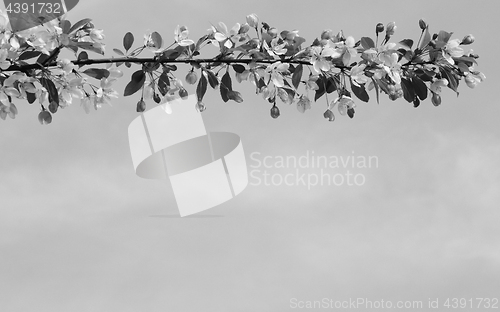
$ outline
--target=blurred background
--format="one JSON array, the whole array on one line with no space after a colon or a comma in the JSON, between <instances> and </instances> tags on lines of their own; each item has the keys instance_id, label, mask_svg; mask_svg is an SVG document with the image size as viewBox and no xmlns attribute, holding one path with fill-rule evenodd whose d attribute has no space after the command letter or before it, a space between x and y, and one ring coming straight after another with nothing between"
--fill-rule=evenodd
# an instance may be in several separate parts
<instances>
[{"instance_id":1,"label":"blurred background","mask_svg":"<svg viewBox=\"0 0 500 312\"><path fill-rule=\"evenodd\" d=\"M363 185L320 185L309 188L304 185L259 185L254 178L241 195L208 211L186 218L179 217L170 182L137 178L132 165L128 141L128 124L139 115L135 112L139 94L116 99L109 105L87 115L77 102L55 114L51 125L41 126L37 119L40 106L17 101L18 117L0 122L0 310L11 312L204 311L293 311L293 302L329 299L342 301L363 298L373 301L422 301L426 312L429 298L443 304L447 298L498 298L500 273L500 191L500 137L496 54L500 49L495 33L499 28L496 1L348 1L235 1L147 0L138 2L83 0L67 16L72 23L88 17L105 32L106 57L113 56L112 48L122 48L122 36L130 30L140 45L146 31L158 31L167 43L172 42L176 25L186 25L193 40L201 37L211 25L223 20L229 28L251 13L280 30L297 29L308 45L325 29L342 30L347 37L374 36L375 24L396 21L397 29L393 40L418 39L420 17L428 22L431 33L446 29L460 39L471 32L477 40L470 48L480 55L477 69L485 73L487 80L471 91L462 81L459 98L450 88L442 91L442 106L434 107L428 98L417 110L403 99L392 102L384 94L378 106L372 90L370 103L358 101L354 120L340 114L332 124L323 118L326 102L321 98L304 114L277 101L282 115L276 120L269 115L271 105L256 93L252 84L233 81L233 88L243 93L244 103L221 102L219 93L209 88L204 102L208 107L203 116L207 130L235 132L241 137L250 171L255 158L298 157L308 154L330 157L376 157L379 165L368 168L325 168L327 174L361 174L365 179ZM121 95L135 67L127 70L123 65L124 75L114 87ZM276 175L295 174L296 168L270 168L266 172ZM319 174L316 168L300 169L302 173ZM179 66L179 78L183 78L189 68ZM189 93L195 93L195 86L187 86ZM360 305L357 310L372 311ZM252 172L261 178L263 172Z\"/></svg>"}]
</instances>

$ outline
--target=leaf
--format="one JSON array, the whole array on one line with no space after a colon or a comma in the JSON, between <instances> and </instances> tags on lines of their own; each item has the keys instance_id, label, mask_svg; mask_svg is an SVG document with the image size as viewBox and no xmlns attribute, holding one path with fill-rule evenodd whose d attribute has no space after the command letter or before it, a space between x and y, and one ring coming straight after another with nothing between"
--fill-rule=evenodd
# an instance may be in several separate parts
<instances>
[{"instance_id":1,"label":"leaf","mask_svg":"<svg viewBox=\"0 0 500 312\"><path fill-rule=\"evenodd\" d=\"M25 51L25 52L21 54L18 58L19 61L23 60L27 60L35 57L40 56L41 52L39 51Z\"/></svg>"},{"instance_id":2,"label":"leaf","mask_svg":"<svg viewBox=\"0 0 500 312\"><path fill-rule=\"evenodd\" d=\"M351 88L353 92L360 100L364 102L368 102L369 100L369 96L365 89L364 85L357 86L351 81Z\"/></svg>"},{"instance_id":3,"label":"leaf","mask_svg":"<svg viewBox=\"0 0 500 312\"><path fill-rule=\"evenodd\" d=\"M325 94L326 90L325 85L325 81L324 76L320 75L320 76L316 82L317 86L318 84L318 89L316 90L315 97L315 101Z\"/></svg>"},{"instance_id":4,"label":"leaf","mask_svg":"<svg viewBox=\"0 0 500 312\"><path fill-rule=\"evenodd\" d=\"M164 96L168 93L169 88L170 84L170 81L166 72L163 72L160 76L157 83L159 92Z\"/></svg>"},{"instance_id":5,"label":"leaf","mask_svg":"<svg viewBox=\"0 0 500 312\"><path fill-rule=\"evenodd\" d=\"M124 96L128 96L133 94L139 90L143 87L146 76L142 70L138 70L132 74L131 80L127 85L124 92Z\"/></svg>"},{"instance_id":6,"label":"leaf","mask_svg":"<svg viewBox=\"0 0 500 312\"><path fill-rule=\"evenodd\" d=\"M161 35L157 32L156 31L151 34L151 38L153 42L156 49L157 49L161 48L162 44L162 39Z\"/></svg>"},{"instance_id":7,"label":"leaf","mask_svg":"<svg viewBox=\"0 0 500 312\"><path fill-rule=\"evenodd\" d=\"M81 28L87 24L92 20L88 18L84 19L83 19L76 23L69 29L68 34L72 33L72 32L80 30L80 28Z\"/></svg>"},{"instance_id":8,"label":"leaf","mask_svg":"<svg viewBox=\"0 0 500 312\"><path fill-rule=\"evenodd\" d=\"M404 39L400 41L399 44L405 48L409 50L411 50L413 44L413 40L409 39Z\"/></svg>"},{"instance_id":9,"label":"leaf","mask_svg":"<svg viewBox=\"0 0 500 312\"><path fill-rule=\"evenodd\" d=\"M373 40L369 37L362 37L360 41L362 46L365 50L372 48L375 48L375 44Z\"/></svg>"},{"instance_id":10,"label":"leaf","mask_svg":"<svg viewBox=\"0 0 500 312\"><path fill-rule=\"evenodd\" d=\"M69 31L71 27L71 22L67 20L61 20L59 27L62 29L62 33L65 34L69 34Z\"/></svg>"},{"instance_id":11,"label":"leaf","mask_svg":"<svg viewBox=\"0 0 500 312\"><path fill-rule=\"evenodd\" d=\"M239 73L243 73L245 71L245 67L243 65L239 64L236 64L232 65L232 66L235 71L235 72Z\"/></svg>"},{"instance_id":12,"label":"leaf","mask_svg":"<svg viewBox=\"0 0 500 312\"><path fill-rule=\"evenodd\" d=\"M124 37L123 40L123 45L127 53L132 46L134 41L134 37L132 33L131 32L127 32Z\"/></svg>"},{"instance_id":13,"label":"leaf","mask_svg":"<svg viewBox=\"0 0 500 312\"><path fill-rule=\"evenodd\" d=\"M403 92L404 98L410 103L412 103L415 98L415 91L413 88L412 84L409 79L403 78L401 80L401 85Z\"/></svg>"},{"instance_id":14,"label":"leaf","mask_svg":"<svg viewBox=\"0 0 500 312\"><path fill-rule=\"evenodd\" d=\"M126 55L120 50L115 48L114 47L113 51L118 54L122 56Z\"/></svg>"},{"instance_id":15,"label":"leaf","mask_svg":"<svg viewBox=\"0 0 500 312\"><path fill-rule=\"evenodd\" d=\"M373 77L371 77L371 79L374 85L376 93L377 104L379 104L379 94L380 92L378 83L377 83Z\"/></svg>"},{"instance_id":16,"label":"leaf","mask_svg":"<svg viewBox=\"0 0 500 312\"><path fill-rule=\"evenodd\" d=\"M427 86L419 77L415 76L412 79L412 84L416 94L421 100L425 100L427 98L428 92Z\"/></svg>"},{"instance_id":17,"label":"leaf","mask_svg":"<svg viewBox=\"0 0 500 312\"><path fill-rule=\"evenodd\" d=\"M339 76L335 76L333 77L329 77L326 82L326 92L329 94L337 90L337 82L340 82L336 80L338 77Z\"/></svg>"},{"instance_id":18,"label":"leaf","mask_svg":"<svg viewBox=\"0 0 500 312\"><path fill-rule=\"evenodd\" d=\"M49 96L49 102L54 102L57 104L59 104L59 97L57 89L52 80L43 77L39 79L40 83L46 88Z\"/></svg>"},{"instance_id":19,"label":"leaf","mask_svg":"<svg viewBox=\"0 0 500 312\"><path fill-rule=\"evenodd\" d=\"M205 73L206 71L208 77L208 81L211 87L214 89L219 85L219 82L216 75L210 70L205 70Z\"/></svg>"},{"instance_id":20,"label":"leaf","mask_svg":"<svg viewBox=\"0 0 500 312\"><path fill-rule=\"evenodd\" d=\"M449 33L445 31L441 30L438 35L437 41L441 41L446 43L448 42L450 38L453 33L454 32Z\"/></svg>"},{"instance_id":21,"label":"leaf","mask_svg":"<svg viewBox=\"0 0 500 312\"><path fill-rule=\"evenodd\" d=\"M227 102L229 99L228 95L229 91L232 91L232 87L230 75L227 71L223 76L221 80L221 84L220 89L221 96L224 102Z\"/></svg>"},{"instance_id":22,"label":"leaf","mask_svg":"<svg viewBox=\"0 0 500 312\"><path fill-rule=\"evenodd\" d=\"M37 97L36 98L36 93L32 93L28 92L26 94L28 103L31 104L32 104L36 101Z\"/></svg>"},{"instance_id":23,"label":"leaf","mask_svg":"<svg viewBox=\"0 0 500 312\"><path fill-rule=\"evenodd\" d=\"M99 80L103 78L107 78L108 77L110 73L107 69L93 68L89 68L82 72L85 74L89 76Z\"/></svg>"},{"instance_id":24,"label":"leaf","mask_svg":"<svg viewBox=\"0 0 500 312\"><path fill-rule=\"evenodd\" d=\"M295 69L292 76L292 83L296 90L297 89L298 89L302 76L303 72L303 65L301 64L299 64Z\"/></svg>"},{"instance_id":25,"label":"leaf","mask_svg":"<svg viewBox=\"0 0 500 312\"><path fill-rule=\"evenodd\" d=\"M207 90L207 78L202 74L198 83L197 90L196 88L196 92L198 99L198 101L201 102Z\"/></svg>"},{"instance_id":26,"label":"leaf","mask_svg":"<svg viewBox=\"0 0 500 312\"><path fill-rule=\"evenodd\" d=\"M425 30L423 38L421 41L419 48L421 50L429 44L431 40L431 35L429 31L429 27L428 26Z\"/></svg>"},{"instance_id":27,"label":"leaf","mask_svg":"<svg viewBox=\"0 0 500 312\"><path fill-rule=\"evenodd\" d=\"M459 83L458 79L455 76L450 70L444 67L440 67L440 71L444 79L445 77L448 81L448 87L457 93L458 96L458 91L457 91Z\"/></svg>"},{"instance_id":28,"label":"leaf","mask_svg":"<svg viewBox=\"0 0 500 312\"><path fill-rule=\"evenodd\" d=\"M104 45L100 43L96 42L79 42L78 41L77 46L85 50L88 50L99 54L104 55Z\"/></svg>"}]
</instances>

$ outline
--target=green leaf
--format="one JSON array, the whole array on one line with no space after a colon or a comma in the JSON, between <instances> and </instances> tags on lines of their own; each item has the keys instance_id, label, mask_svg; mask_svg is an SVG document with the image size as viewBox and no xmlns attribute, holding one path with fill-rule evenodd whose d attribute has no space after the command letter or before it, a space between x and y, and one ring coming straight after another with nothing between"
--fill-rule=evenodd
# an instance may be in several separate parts
<instances>
[{"instance_id":1,"label":"green leaf","mask_svg":"<svg viewBox=\"0 0 500 312\"><path fill-rule=\"evenodd\" d=\"M373 40L369 37L362 37L360 41L362 46L365 50L372 48L375 48L375 44Z\"/></svg>"},{"instance_id":2,"label":"green leaf","mask_svg":"<svg viewBox=\"0 0 500 312\"><path fill-rule=\"evenodd\" d=\"M297 89L298 89L302 76L303 72L303 65L301 64L299 64L295 69L292 76L292 83L296 90Z\"/></svg>"},{"instance_id":3,"label":"green leaf","mask_svg":"<svg viewBox=\"0 0 500 312\"><path fill-rule=\"evenodd\" d=\"M39 51L26 51L20 55L17 60L21 61L22 60L27 60L35 57L40 56L41 52Z\"/></svg>"},{"instance_id":4,"label":"green leaf","mask_svg":"<svg viewBox=\"0 0 500 312\"><path fill-rule=\"evenodd\" d=\"M127 53L132 46L134 41L134 37L132 33L131 32L127 32L124 37L123 40L123 45Z\"/></svg>"},{"instance_id":5,"label":"green leaf","mask_svg":"<svg viewBox=\"0 0 500 312\"><path fill-rule=\"evenodd\" d=\"M146 76L142 70L138 70L132 74L131 80L127 85L124 92L124 96L128 96L133 94L139 90L143 87Z\"/></svg>"},{"instance_id":6,"label":"green leaf","mask_svg":"<svg viewBox=\"0 0 500 312\"><path fill-rule=\"evenodd\" d=\"M205 70L205 73L206 71L208 77L208 81L211 87L214 89L219 85L219 82L216 75L210 70Z\"/></svg>"},{"instance_id":7,"label":"green leaf","mask_svg":"<svg viewBox=\"0 0 500 312\"><path fill-rule=\"evenodd\" d=\"M103 78L107 78L108 77L110 73L107 69L95 68L89 68L82 72L85 74L89 76L99 80Z\"/></svg>"},{"instance_id":8,"label":"green leaf","mask_svg":"<svg viewBox=\"0 0 500 312\"><path fill-rule=\"evenodd\" d=\"M228 72L226 72L223 76L221 80L221 84L220 89L221 96L224 102L227 102L229 99L228 95L229 91L232 91L232 85L231 78Z\"/></svg>"},{"instance_id":9,"label":"green leaf","mask_svg":"<svg viewBox=\"0 0 500 312\"><path fill-rule=\"evenodd\" d=\"M162 44L162 39L161 35L157 32L156 31L152 33L151 36L152 39L155 47L157 49L161 48Z\"/></svg>"},{"instance_id":10,"label":"green leaf","mask_svg":"<svg viewBox=\"0 0 500 312\"><path fill-rule=\"evenodd\" d=\"M360 100L364 102L368 102L369 101L369 97L368 93L367 93L364 85L357 86L351 81L351 88L353 92Z\"/></svg>"},{"instance_id":11,"label":"green leaf","mask_svg":"<svg viewBox=\"0 0 500 312\"><path fill-rule=\"evenodd\" d=\"M405 48L410 50L411 49L413 44L413 40L409 39L404 39L399 42L399 44Z\"/></svg>"},{"instance_id":12,"label":"green leaf","mask_svg":"<svg viewBox=\"0 0 500 312\"><path fill-rule=\"evenodd\" d=\"M232 66L235 71L235 72L239 73L243 73L245 71L245 67L243 65L239 64L236 64L232 65Z\"/></svg>"},{"instance_id":13,"label":"green leaf","mask_svg":"<svg viewBox=\"0 0 500 312\"><path fill-rule=\"evenodd\" d=\"M49 102L54 102L57 104L59 104L59 97L57 89L52 80L43 77L39 79L39 80L42 85L42 86L46 88L49 96Z\"/></svg>"},{"instance_id":14,"label":"green leaf","mask_svg":"<svg viewBox=\"0 0 500 312\"><path fill-rule=\"evenodd\" d=\"M421 41L419 48L421 50L429 44L432 38L430 32L429 33L429 28L428 26L425 30L424 35Z\"/></svg>"},{"instance_id":15,"label":"green leaf","mask_svg":"<svg viewBox=\"0 0 500 312\"><path fill-rule=\"evenodd\" d=\"M68 34L72 33L79 30L84 26L90 22L92 20L88 18L84 19L83 19L76 23L69 29Z\"/></svg>"},{"instance_id":16,"label":"green leaf","mask_svg":"<svg viewBox=\"0 0 500 312\"><path fill-rule=\"evenodd\" d=\"M415 97L415 91L413 88L411 81L405 78L402 78L401 81L401 85L403 92L404 98L410 103L412 103Z\"/></svg>"},{"instance_id":17,"label":"green leaf","mask_svg":"<svg viewBox=\"0 0 500 312\"><path fill-rule=\"evenodd\" d=\"M427 98L428 92L427 86L419 77L415 76L412 79L412 84L416 94L421 100L425 100Z\"/></svg>"},{"instance_id":18,"label":"green leaf","mask_svg":"<svg viewBox=\"0 0 500 312\"><path fill-rule=\"evenodd\" d=\"M198 99L198 101L201 102L207 90L207 78L202 74L198 83L197 90L196 88L196 92Z\"/></svg>"}]
</instances>

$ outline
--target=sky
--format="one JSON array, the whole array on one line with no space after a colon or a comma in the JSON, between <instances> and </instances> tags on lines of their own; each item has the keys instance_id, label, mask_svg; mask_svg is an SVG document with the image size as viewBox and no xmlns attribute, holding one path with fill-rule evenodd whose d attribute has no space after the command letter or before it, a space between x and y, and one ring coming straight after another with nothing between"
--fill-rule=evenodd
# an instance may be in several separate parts
<instances>
[{"instance_id":1,"label":"sky","mask_svg":"<svg viewBox=\"0 0 500 312\"><path fill-rule=\"evenodd\" d=\"M55 114L51 125L41 126L37 120L39 107L18 100L18 117L0 123L0 311L12 312L261 311L290 311L315 301L344 302L363 300L373 302L422 302L422 308L376 309L360 304L355 311L390 310L430 311L429 301L436 302L442 310L447 299L463 299L475 305L475 310L491 310L475 298L487 298L500 307L500 210L500 145L497 64L496 53L500 47L494 36L499 27L497 1L349 1L251 1L239 3L227 0L207 1L178 0L137 2L82 0L67 16L71 22L90 17L97 28L105 29L106 57L113 56L112 48L121 48L122 36L130 30L139 39L146 31L158 31L166 41L171 39L176 25L187 25L191 38L201 37L211 25L223 21L230 27L251 13L280 30L297 29L309 44L327 28L358 38L373 35L376 23L397 22L396 39L419 38L418 20L424 17L433 33L442 30L454 32L453 39L472 33L477 41L470 47L480 55L478 68L488 79L473 90L462 83L458 98L451 89L442 90L442 105L435 108L428 99L417 109L402 99L393 102L383 95L380 102L358 103L355 119L340 116L331 124L322 117L326 102L321 98L305 115L280 103L281 118L270 118L270 105L248 84L233 84L245 99L243 103L223 103L216 91L208 90L203 117L207 130L232 132L240 135L251 175L263 179L264 171L277 179L291 173L320 176L320 168L279 167L275 162L280 157L298 158L304 155L378 160L370 166L323 167L326 175L358 176L357 184L319 185L260 183L253 177L244 192L221 205L191 217L180 218L171 186L168 181L140 179L134 172L128 140L128 126L136 116L137 95L115 99L112 104L87 115L77 103ZM123 69L125 75L115 86L121 95L133 69ZM268 169L257 165L266 157L272 162Z\"/></svg>"}]
</instances>

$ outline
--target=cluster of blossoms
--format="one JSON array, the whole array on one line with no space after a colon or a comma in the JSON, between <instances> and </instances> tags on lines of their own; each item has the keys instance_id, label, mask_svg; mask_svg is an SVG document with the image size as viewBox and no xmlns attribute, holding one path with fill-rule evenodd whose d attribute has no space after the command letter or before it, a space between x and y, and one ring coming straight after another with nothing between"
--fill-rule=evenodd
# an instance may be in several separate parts
<instances>
[{"instance_id":1,"label":"cluster of blossoms","mask_svg":"<svg viewBox=\"0 0 500 312\"><path fill-rule=\"evenodd\" d=\"M145 112L147 100L164 105L169 113L168 103L176 98L187 98L188 92L182 82L196 86L197 103L195 109L202 111L206 109L203 99L208 87L218 89L224 102L232 100L240 104L243 100L240 92L233 89L233 78L239 83L247 80L254 85L256 92L272 105L270 112L274 119L280 115L277 100L289 105L295 103L298 110L303 113L310 108L313 102L324 96L328 106L323 116L330 121L335 120L334 107L342 115L354 116L356 104L352 94L362 101L369 102L368 92L374 90L378 103L380 94L385 93L392 101L402 97L416 107L430 95L432 103L436 106L440 105L442 87L447 87L456 92L461 78L472 89L485 79L484 74L475 70L477 55L471 50L466 53L462 47L474 43L474 38L471 34L461 39L451 39L452 34L444 31L431 35L427 23L420 19L421 36L415 47L412 39L390 42L397 28L394 22L375 25L376 40L365 36L357 40L340 32L335 34L332 30L325 30L308 46L297 30L281 31L259 20L256 14L249 14L244 23L237 23L230 29L223 22L210 27L205 35L197 40L190 39L187 26L179 26L175 29L172 44L164 48L162 36L157 32L147 33L141 45L133 50L134 36L129 31L123 38L123 49L112 49L120 58L91 60L84 50L104 54L103 34L88 18L73 25L68 21L59 19L35 28L14 34L8 30L7 16L0 17L0 117L15 116L18 111L11 98L27 99L29 103L39 102L42 110L39 116L40 123L50 123L52 116L59 107L63 108L71 104L76 97L88 114L91 107L97 109L119 94L110 87L123 74L117 67L137 65L141 67L133 73L123 95L129 96L141 90L141 97L137 105L137 112ZM208 45L217 46L218 54L209 58L200 58L201 50ZM191 69L183 79L176 76L177 63L189 65ZM64 48L74 53L76 60L59 59L59 53ZM91 64L109 64L104 68L85 68ZM154 55L148 58L137 57L145 50ZM330 101L327 96L336 91L336 98ZM88 76L99 81L95 85L89 82Z\"/></svg>"},{"instance_id":2,"label":"cluster of blossoms","mask_svg":"<svg viewBox=\"0 0 500 312\"><path fill-rule=\"evenodd\" d=\"M38 118L41 124L47 124L51 122L53 114L57 112L58 108L64 108L72 104L77 98L87 111L92 106L99 108L102 104L110 102L110 98L118 97L118 93L111 88L112 83L123 74L115 68L102 69L98 71L93 70L80 72L80 68L67 58L60 58L61 52L67 50L81 61L88 59L88 54L83 51L77 54L79 50L85 50L104 55L105 45L101 42L104 38L103 30L95 28L90 19L85 19L73 25L67 20L57 19L36 27L14 33L11 31L7 15L0 11L0 84L0 118L5 119L7 115L14 119L17 114L18 110L12 99L25 99L31 104L38 102L42 108ZM100 79L96 86L81 74L85 74Z\"/></svg>"}]
</instances>

